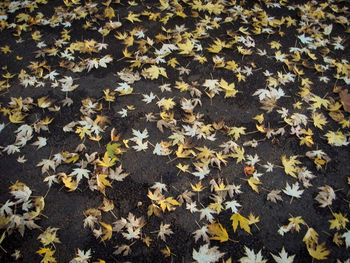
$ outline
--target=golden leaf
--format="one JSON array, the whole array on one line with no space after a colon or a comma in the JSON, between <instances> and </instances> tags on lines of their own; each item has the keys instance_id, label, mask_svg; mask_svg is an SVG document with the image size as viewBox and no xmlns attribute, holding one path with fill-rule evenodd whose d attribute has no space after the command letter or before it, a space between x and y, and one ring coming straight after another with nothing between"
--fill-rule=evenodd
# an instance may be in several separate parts
<instances>
[{"instance_id":1,"label":"golden leaf","mask_svg":"<svg viewBox=\"0 0 350 263\"><path fill-rule=\"evenodd\" d=\"M315 244L311 246L307 246L307 249L310 255L314 258L318 260L324 260L328 258L326 257L330 254L330 250L327 250L326 246L325 248L325 242L320 245L319 244Z\"/></svg>"},{"instance_id":2,"label":"golden leaf","mask_svg":"<svg viewBox=\"0 0 350 263\"><path fill-rule=\"evenodd\" d=\"M238 213L234 214L230 217L230 220L232 220L232 224L234 232L236 232L238 225L243 229L250 234L251 234L249 224L249 219L248 219L244 217Z\"/></svg>"},{"instance_id":3,"label":"golden leaf","mask_svg":"<svg viewBox=\"0 0 350 263\"><path fill-rule=\"evenodd\" d=\"M253 190L259 194L259 190L257 185L259 184L263 184L258 180L257 181L254 177L250 177L252 178L249 178L248 183Z\"/></svg>"},{"instance_id":4,"label":"golden leaf","mask_svg":"<svg viewBox=\"0 0 350 263\"><path fill-rule=\"evenodd\" d=\"M229 238L228 234L226 230L220 223L212 222L212 223L208 225L208 231L211 236L210 239L213 240L217 240L221 242L225 242L229 240Z\"/></svg>"},{"instance_id":5,"label":"golden leaf","mask_svg":"<svg viewBox=\"0 0 350 263\"><path fill-rule=\"evenodd\" d=\"M295 178L297 178L296 172L297 172L299 168L297 165L302 163L298 160L297 161L298 156L292 156L288 159L284 154L281 158L283 166L284 166L285 173Z\"/></svg>"},{"instance_id":6,"label":"golden leaf","mask_svg":"<svg viewBox=\"0 0 350 263\"><path fill-rule=\"evenodd\" d=\"M101 241L110 240L112 236L112 226L103 222L100 222L100 223L104 228L102 234L103 232L103 236L101 240Z\"/></svg>"},{"instance_id":7,"label":"golden leaf","mask_svg":"<svg viewBox=\"0 0 350 263\"><path fill-rule=\"evenodd\" d=\"M62 181L64 184L69 190L68 189L69 193L71 191L75 191L77 189L78 185L77 181L73 180L72 177L68 176L64 176L63 178L62 176Z\"/></svg>"}]
</instances>

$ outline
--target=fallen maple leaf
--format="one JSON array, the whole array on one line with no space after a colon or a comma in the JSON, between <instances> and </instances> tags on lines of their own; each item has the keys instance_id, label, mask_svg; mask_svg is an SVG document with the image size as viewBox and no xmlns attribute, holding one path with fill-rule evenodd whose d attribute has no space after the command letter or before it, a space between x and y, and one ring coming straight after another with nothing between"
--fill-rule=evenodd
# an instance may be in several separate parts
<instances>
[{"instance_id":1,"label":"fallen maple leaf","mask_svg":"<svg viewBox=\"0 0 350 263\"><path fill-rule=\"evenodd\" d=\"M189 39L186 39L186 42L182 43L179 43L177 44L179 49L182 50L178 53L181 54L186 55L190 55L194 47L194 46L193 42Z\"/></svg>"},{"instance_id":2,"label":"fallen maple leaf","mask_svg":"<svg viewBox=\"0 0 350 263\"><path fill-rule=\"evenodd\" d=\"M38 236L38 238L42 244L43 246L47 246L51 244L54 245L54 243L61 243L57 236L57 231L60 229L56 228L48 227L43 233Z\"/></svg>"},{"instance_id":3,"label":"fallen maple leaf","mask_svg":"<svg viewBox=\"0 0 350 263\"><path fill-rule=\"evenodd\" d=\"M170 224L163 224L163 222L161 222L160 229L158 233L158 238L160 238L164 241L166 241L165 235L169 235L173 234L173 232L170 228Z\"/></svg>"},{"instance_id":4,"label":"fallen maple leaf","mask_svg":"<svg viewBox=\"0 0 350 263\"><path fill-rule=\"evenodd\" d=\"M326 249L325 242L320 245L318 244L314 244L311 246L307 246L307 249L310 255L314 258L318 260L323 260L327 259L327 257L330 253L331 251Z\"/></svg>"},{"instance_id":5,"label":"fallen maple leaf","mask_svg":"<svg viewBox=\"0 0 350 263\"><path fill-rule=\"evenodd\" d=\"M100 224L104 227L103 232L103 236L101 240L101 241L110 240L112 236L112 226L103 222L100 222Z\"/></svg>"},{"instance_id":6,"label":"fallen maple leaf","mask_svg":"<svg viewBox=\"0 0 350 263\"><path fill-rule=\"evenodd\" d=\"M288 183L287 181L285 189L282 190L284 193L288 195L296 198L300 198L302 194L305 191L303 190L299 190L299 184L300 183L296 182L292 185L292 188Z\"/></svg>"},{"instance_id":7,"label":"fallen maple leaf","mask_svg":"<svg viewBox=\"0 0 350 263\"><path fill-rule=\"evenodd\" d=\"M249 249L248 247L244 246L245 252L246 257L241 257L239 260L240 263L266 263L267 261L268 260L264 260L261 254L261 249L256 255L253 249Z\"/></svg>"},{"instance_id":8,"label":"fallen maple leaf","mask_svg":"<svg viewBox=\"0 0 350 263\"><path fill-rule=\"evenodd\" d=\"M342 213L333 213L334 219L330 220L327 221L331 224L329 230L334 229L334 228L338 230L342 229L346 229L346 224L350 221L347 218L342 215Z\"/></svg>"},{"instance_id":9,"label":"fallen maple leaf","mask_svg":"<svg viewBox=\"0 0 350 263\"><path fill-rule=\"evenodd\" d=\"M213 240L217 240L221 242L225 242L229 240L229 238L228 234L226 230L221 224L216 222L212 222L212 223L208 225L208 231L211 236L210 239Z\"/></svg>"},{"instance_id":10,"label":"fallen maple leaf","mask_svg":"<svg viewBox=\"0 0 350 263\"><path fill-rule=\"evenodd\" d=\"M281 190L271 190L271 191L267 196L267 200L271 201L272 202L277 203L277 201L283 201L282 197L280 196Z\"/></svg>"},{"instance_id":11,"label":"fallen maple leaf","mask_svg":"<svg viewBox=\"0 0 350 263\"><path fill-rule=\"evenodd\" d=\"M257 181L254 177L250 177L248 181L248 183L253 190L257 193L259 194L259 190L257 185L259 184L263 184L258 180Z\"/></svg>"},{"instance_id":12,"label":"fallen maple leaf","mask_svg":"<svg viewBox=\"0 0 350 263\"><path fill-rule=\"evenodd\" d=\"M273 258L276 262L277 263L292 263L294 259L295 255L288 256L288 253L285 251L284 246L278 256L271 253L271 254Z\"/></svg>"},{"instance_id":13,"label":"fallen maple leaf","mask_svg":"<svg viewBox=\"0 0 350 263\"><path fill-rule=\"evenodd\" d=\"M239 223L240 228L244 229L244 230L250 234L251 234L249 224L249 219L248 219L244 217L238 213L234 214L230 217L230 220L232 220L232 224L234 232L236 232Z\"/></svg>"},{"instance_id":14,"label":"fallen maple leaf","mask_svg":"<svg viewBox=\"0 0 350 263\"><path fill-rule=\"evenodd\" d=\"M41 262L46 263L56 263L56 259L53 256L53 255L55 252L55 250L51 250L53 249L47 247L43 247L36 251L36 253L42 256L43 256Z\"/></svg>"},{"instance_id":15,"label":"fallen maple leaf","mask_svg":"<svg viewBox=\"0 0 350 263\"><path fill-rule=\"evenodd\" d=\"M194 249L193 248L193 253L192 255L194 260L199 263L211 263L219 261L219 259L225 255L225 253L219 251L217 246L216 246L209 248L209 244L207 244L200 246L198 252Z\"/></svg>"},{"instance_id":16,"label":"fallen maple leaf","mask_svg":"<svg viewBox=\"0 0 350 263\"><path fill-rule=\"evenodd\" d=\"M61 178L61 179L64 184L69 190L68 190L69 192L74 191L77 189L78 185L77 181L73 180L71 176L66 176L66 175Z\"/></svg>"},{"instance_id":17,"label":"fallen maple leaf","mask_svg":"<svg viewBox=\"0 0 350 263\"><path fill-rule=\"evenodd\" d=\"M281 158L285 173L295 178L297 178L296 172L297 172L299 168L297 165L302 163L298 160L297 161L298 156L292 156L288 159L284 154Z\"/></svg>"},{"instance_id":18,"label":"fallen maple leaf","mask_svg":"<svg viewBox=\"0 0 350 263\"><path fill-rule=\"evenodd\" d=\"M344 89L346 90L341 90L339 94L340 95L340 99L344 109L346 112L350 112L350 94L348 93L348 89Z\"/></svg>"}]
</instances>

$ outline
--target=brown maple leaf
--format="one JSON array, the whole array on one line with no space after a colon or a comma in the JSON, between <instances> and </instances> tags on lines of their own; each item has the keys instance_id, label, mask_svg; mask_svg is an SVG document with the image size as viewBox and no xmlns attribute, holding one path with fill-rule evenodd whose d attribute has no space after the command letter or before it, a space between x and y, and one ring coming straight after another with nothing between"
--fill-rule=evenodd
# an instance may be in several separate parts
<instances>
[{"instance_id":1,"label":"brown maple leaf","mask_svg":"<svg viewBox=\"0 0 350 263\"><path fill-rule=\"evenodd\" d=\"M344 89L346 90L341 90L339 94L340 95L340 99L344 109L346 112L350 112L350 94L348 93L348 89Z\"/></svg>"}]
</instances>

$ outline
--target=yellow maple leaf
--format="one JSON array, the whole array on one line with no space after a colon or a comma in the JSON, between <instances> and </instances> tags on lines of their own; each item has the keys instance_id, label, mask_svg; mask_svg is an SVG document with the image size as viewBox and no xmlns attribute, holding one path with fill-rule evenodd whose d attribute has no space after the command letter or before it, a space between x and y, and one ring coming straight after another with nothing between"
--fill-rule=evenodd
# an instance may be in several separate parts
<instances>
[{"instance_id":1,"label":"yellow maple leaf","mask_svg":"<svg viewBox=\"0 0 350 263\"><path fill-rule=\"evenodd\" d=\"M305 144L307 147L311 147L314 143L312 137L313 136L308 135L306 136L302 136L298 139L300 139L300 143L298 144L303 145Z\"/></svg>"},{"instance_id":2,"label":"yellow maple leaf","mask_svg":"<svg viewBox=\"0 0 350 263\"><path fill-rule=\"evenodd\" d=\"M37 239L39 239L43 246L47 246L51 244L54 245L54 243L61 243L57 236L57 234L58 228L56 228L48 227L44 232L39 235Z\"/></svg>"},{"instance_id":3,"label":"yellow maple leaf","mask_svg":"<svg viewBox=\"0 0 350 263\"><path fill-rule=\"evenodd\" d=\"M216 211L217 214L221 214L220 213L224 208L221 202L213 202L215 203L210 203L209 208L215 211Z\"/></svg>"},{"instance_id":4,"label":"yellow maple leaf","mask_svg":"<svg viewBox=\"0 0 350 263\"><path fill-rule=\"evenodd\" d=\"M196 185L192 185L191 183L191 186L192 190L196 192L200 192L204 189L207 188L202 186L202 181L199 181Z\"/></svg>"},{"instance_id":5,"label":"yellow maple leaf","mask_svg":"<svg viewBox=\"0 0 350 263\"><path fill-rule=\"evenodd\" d=\"M330 224L330 230L335 228L335 229L339 230L342 229L346 229L346 224L350 221L347 218L342 215L342 213L333 213L334 219L328 221Z\"/></svg>"},{"instance_id":6,"label":"yellow maple leaf","mask_svg":"<svg viewBox=\"0 0 350 263\"><path fill-rule=\"evenodd\" d=\"M322 130L323 130L323 125L326 125L327 123L326 117L321 113L316 113L316 112L312 114L312 115L314 126Z\"/></svg>"},{"instance_id":7,"label":"yellow maple leaf","mask_svg":"<svg viewBox=\"0 0 350 263\"><path fill-rule=\"evenodd\" d=\"M315 95L314 97L310 98L310 101L315 102L311 105L313 109L320 109L322 106L327 109L329 104L331 103L326 99L324 99L320 97Z\"/></svg>"},{"instance_id":8,"label":"yellow maple leaf","mask_svg":"<svg viewBox=\"0 0 350 263\"><path fill-rule=\"evenodd\" d=\"M10 122L15 123L21 123L25 122L22 120L28 115L26 114L21 113L23 112L17 111L11 114L9 114L9 118Z\"/></svg>"},{"instance_id":9,"label":"yellow maple leaf","mask_svg":"<svg viewBox=\"0 0 350 263\"><path fill-rule=\"evenodd\" d=\"M175 210L175 206L179 206L181 204L176 200L172 198L174 197L167 197L166 199L162 200L160 200L157 202L160 206L163 212L165 212L166 209L168 209L168 211L172 211Z\"/></svg>"},{"instance_id":10,"label":"yellow maple leaf","mask_svg":"<svg viewBox=\"0 0 350 263\"><path fill-rule=\"evenodd\" d=\"M231 153L229 156L233 158L237 158L236 163L240 163L243 160L245 160L244 153L245 151L243 147L239 148L237 148L235 149L235 153Z\"/></svg>"},{"instance_id":11,"label":"yellow maple leaf","mask_svg":"<svg viewBox=\"0 0 350 263\"><path fill-rule=\"evenodd\" d=\"M257 185L259 184L263 184L258 180L257 181L254 177L250 177L248 181L248 183L253 190L259 194L259 190Z\"/></svg>"},{"instance_id":12,"label":"yellow maple leaf","mask_svg":"<svg viewBox=\"0 0 350 263\"><path fill-rule=\"evenodd\" d=\"M311 256L316 259L319 260L324 260L328 258L326 257L330 254L330 250L327 250L326 246L325 248L325 242L320 245L318 244L314 244L311 246L307 246L307 249L310 255Z\"/></svg>"},{"instance_id":13,"label":"yellow maple leaf","mask_svg":"<svg viewBox=\"0 0 350 263\"><path fill-rule=\"evenodd\" d=\"M127 37L126 37L123 42L123 44L127 46L128 47L133 46L134 41L134 37L131 35Z\"/></svg>"},{"instance_id":14,"label":"yellow maple leaf","mask_svg":"<svg viewBox=\"0 0 350 263\"><path fill-rule=\"evenodd\" d=\"M297 178L296 172L300 169L299 168L297 165L302 163L298 160L297 161L298 156L292 156L288 159L284 154L281 158L285 173L295 178Z\"/></svg>"},{"instance_id":15,"label":"yellow maple leaf","mask_svg":"<svg viewBox=\"0 0 350 263\"><path fill-rule=\"evenodd\" d=\"M300 61L301 57L299 52L298 51L294 54L296 55L291 55L293 59L292 60L293 62L297 62Z\"/></svg>"},{"instance_id":16,"label":"yellow maple leaf","mask_svg":"<svg viewBox=\"0 0 350 263\"><path fill-rule=\"evenodd\" d=\"M317 244L318 242L318 233L312 228L308 228L308 230L304 236L303 241L307 246L309 246L313 244Z\"/></svg>"},{"instance_id":17,"label":"yellow maple leaf","mask_svg":"<svg viewBox=\"0 0 350 263\"><path fill-rule=\"evenodd\" d=\"M139 14L134 14L133 12L129 12L127 17L126 19L133 23L136 22L141 22L141 21L138 17L141 15Z\"/></svg>"},{"instance_id":18,"label":"yellow maple leaf","mask_svg":"<svg viewBox=\"0 0 350 263\"><path fill-rule=\"evenodd\" d=\"M277 41L271 41L269 44L272 50L273 49L278 49L276 50L280 49L281 45L282 47L281 43L280 43Z\"/></svg>"},{"instance_id":19,"label":"yellow maple leaf","mask_svg":"<svg viewBox=\"0 0 350 263\"><path fill-rule=\"evenodd\" d=\"M169 65L173 68L175 68L177 64L178 66L179 64L179 63L175 57L173 59L172 57L169 61L168 59L167 65Z\"/></svg>"},{"instance_id":20,"label":"yellow maple leaf","mask_svg":"<svg viewBox=\"0 0 350 263\"><path fill-rule=\"evenodd\" d=\"M206 57L198 55L197 54L194 58L194 60L198 61L200 64L204 64L206 61L207 63L207 61Z\"/></svg>"},{"instance_id":21,"label":"yellow maple leaf","mask_svg":"<svg viewBox=\"0 0 350 263\"><path fill-rule=\"evenodd\" d=\"M240 228L244 230L250 234L251 234L249 224L249 219L248 219L244 217L238 213L234 214L230 217L230 220L232 220L232 225L235 233L239 224Z\"/></svg>"},{"instance_id":22,"label":"yellow maple leaf","mask_svg":"<svg viewBox=\"0 0 350 263\"><path fill-rule=\"evenodd\" d=\"M317 60L317 59L316 55L310 52L307 53L309 57L313 60Z\"/></svg>"},{"instance_id":23,"label":"yellow maple leaf","mask_svg":"<svg viewBox=\"0 0 350 263\"><path fill-rule=\"evenodd\" d=\"M204 147L197 147L195 148L201 152L199 153L198 153L196 158L199 159L209 159L214 153L214 151L210 149L205 145Z\"/></svg>"},{"instance_id":24,"label":"yellow maple leaf","mask_svg":"<svg viewBox=\"0 0 350 263\"><path fill-rule=\"evenodd\" d=\"M104 228L102 232L103 236L102 235L101 241L110 240L112 236L112 226L103 222L100 222L100 223Z\"/></svg>"},{"instance_id":25,"label":"yellow maple leaf","mask_svg":"<svg viewBox=\"0 0 350 263\"><path fill-rule=\"evenodd\" d=\"M38 41L40 40L43 35L40 34L40 31L36 30L38 31L34 31L32 34L32 36L33 40Z\"/></svg>"},{"instance_id":26,"label":"yellow maple leaf","mask_svg":"<svg viewBox=\"0 0 350 263\"><path fill-rule=\"evenodd\" d=\"M180 50L179 54L188 55L190 55L191 54L194 47L194 46L193 42L189 39L187 38L185 43L178 43L177 45Z\"/></svg>"},{"instance_id":27,"label":"yellow maple leaf","mask_svg":"<svg viewBox=\"0 0 350 263\"><path fill-rule=\"evenodd\" d=\"M162 212L161 208L158 205L152 204L148 206L147 214L149 217L153 214L154 214L158 217L161 217L162 216Z\"/></svg>"},{"instance_id":28,"label":"yellow maple leaf","mask_svg":"<svg viewBox=\"0 0 350 263\"><path fill-rule=\"evenodd\" d=\"M336 146L341 146L349 144L347 142L346 136L340 131L335 132L331 131L329 131L324 135L326 136L328 140L328 144Z\"/></svg>"},{"instance_id":29,"label":"yellow maple leaf","mask_svg":"<svg viewBox=\"0 0 350 263\"><path fill-rule=\"evenodd\" d=\"M293 104L293 108L296 109L301 109L302 103L303 102L298 101L297 102Z\"/></svg>"},{"instance_id":30,"label":"yellow maple leaf","mask_svg":"<svg viewBox=\"0 0 350 263\"><path fill-rule=\"evenodd\" d=\"M129 35L125 32L122 33L118 31L117 33L113 36L119 40L125 40L128 36Z\"/></svg>"},{"instance_id":31,"label":"yellow maple leaf","mask_svg":"<svg viewBox=\"0 0 350 263\"><path fill-rule=\"evenodd\" d=\"M181 81L176 81L175 86L174 88L179 89L181 93L182 92L186 91L189 89L190 85L187 83L183 81L179 82Z\"/></svg>"},{"instance_id":32,"label":"yellow maple leaf","mask_svg":"<svg viewBox=\"0 0 350 263\"><path fill-rule=\"evenodd\" d=\"M107 18L112 19L114 16L115 18L115 13L113 8L111 7L106 7L104 12L104 16Z\"/></svg>"},{"instance_id":33,"label":"yellow maple leaf","mask_svg":"<svg viewBox=\"0 0 350 263\"><path fill-rule=\"evenodd\" d=\"M69 192L74 191L77 189L78 185L77 181L73 180L73 178L69 176L63 176L62 179L62 181L64 184L69 190L68 190Z\"/></svg>"},{"instance_id":34,"label":"yellow maple leaf","mask_svg":"<svg viewBox=\"0 0 350 263\"><path fill-rule=\"evenodd\" d=\"M180 163L178 163L176 167L181 170L179 171L180 173L180 171L189 173L191 172L187 169L189 169L189 165L187 164L183 165Z\"/></svg>"},{"instance_id":35,"label":"yellow maple leaf","mask_svg":"<svg viewBox=\"0 0 350 263\"><path fill-rule=\"evenodd\" d=\"M98 161L99 165L105 167L111 167L115 165L115 162L118 160L115 158L110 158L107 151L106 151L102 160L103 161L99 160Z\"/></svg>"},{"instance_id":36,"label":"yellow maple leaf","mask_svg":"<svg viewBox=\"0 0 350 263\"><path fill-rule=\"evenodd\" d=\"M241 81L245 82L246 80L246 76L244 75L240 72L239 71L236 75L236 76L238 80L238 82L242 82Z\"/></svg>"},{"instance_id":37,"label":"yellow maple leaf","mask_svg":"<svg viewBox=\"0 0 350 263\"><path fill-rule=\"evenodd\" d=\"M244 49L243 47L239 46L238 45L237 49L240 54L245 55L250 55L252 54L252 50L250 49Z\"/></svg>"},{"instance_id":38,"label":"yellow maple leaf","mask_svg":"<svg viewBox=\"0 0 350 263\"><path fill-rule=\"evenodd\" d=\"M42 258L41 262L44 263L56 263L56 259L53 256L55 252L55 250L51 250L53 249L47 247L43 247L36 251L36 253L44 257Z\"/></svg>"},{"instance_id":39,"label":"yellow maple leaf","mask_svg":"<svg viewBox=\"0 0 350 263\"><path fill-rule=\"evenodd\" d=\"M246 134L245 131L246 128L244 127L231 127L229 132L228 135L233 135L235 141L238 140L241 135L245 135Z\"/></svg>"},{"instance_id":40,"label":"yellow maple leaf","mask_svg":"<svg viewBox=\"0 0 350 263\"><path fill-rule=\"evenodd\" d=\"M253 213L251 211L248 217L249 223L249 225L258 223L259 221L260 223L260 219L259 216L255 217Z\"/></svg>"},{"instance_id":41,"label":"yellow maple leaf","mask_svg":"<svg viewBox=\"0 0 350 263\"><path fill-rule=\"evenodd\" d=\"M293 229L295 229L295 231L299 232L301 228L300 226L301 224L306 225L306 223L302 218L301 216L296 216L298 217L292 217L288 219L290 223L289 224L289 225L293 225Z\"/></svg>"},{"instance_id":42,"label":"yellow maple leaf","mask_svg":"<svg viewBox=\"0 0 350 263\"><path fill-rule=\"evenodd\" d=\"M178 145L178 150L177 148L176 154L177 158L193 158L191 157L196 156L196 153L192 150L184 150L184 148L183 144L179 144L181 145ZM184 165L183 167L181 166L177 166L180 170L187 169L183 172L186 172L185 171L189 173L188 169L189 167L189 165ZM180 168L181 167L183 168Z\"/></svg>"},{"instance_id":43,"label":"yellow maple leaf","mask_svg":"<svg viewBox=\"0 0 350 263\"><path fill-rule=\"evenodd\" d=\"M6 46L0 48L1 50L4 54L11 53L12 51L8 45L4 45Z\"/></svg>"},{"instance_id":44,"label":"yellow maple leaf","mask_svg":"<svg viewBox=\"0 0 350 263\"><path fill-rule=\"evenodd\" d=\"M62 39L66 40L64 41L69 41L71 38L72 37L68 34L72 31L71 30L63 29L63 31L61 33Z\"/></svg>"},{"instance_id":45,"label":"yellow maple leaf","mask_svg":"<svg viewBox=\"0 0 350 263\"><path fill-rule=\"evenodd\" d=\"M238 92L235 88L235 84L233 83L229 84L223 79L221 79L219 84L221 88L225 91L225 98L228 97L235 97L236 93Z\"/></svg>"},{"instance_id":46,"label":"yellow maple leaf","mask_svg":"<svg viewBox=\"0 0 350 263\"><path fill-rule=\"evenodd\" d=\"M167 98L169 99L163 99L161 102L160 106L162 106L164 110L167 110L165 111L172 109L175 105L176 104L173 100L172 98Z\"/></svg>"},{"instance_id":47,"label":"yellow maple leaf","mask_svg":"<svg viewBox=\"0 0 350 263\"><path fill-rule=\"evenodd\" d=\"M221 242L225 242L229 240L229 238L228 234L226 230L221 224L216 222L212 222L212 223L208 225L208 231L211 236L210 239L213 240L217 240Z\"/></svg>"},{"instance_id":48,"label":"yellow maple leaf","mask_svg":"<svg viewBox=\"0 0 350 263\"><path fill-rule=\"evenodd\" d=\"M350 128L350 119L347 120L345 119L342 120L337 123L341 124L343 129L346 128Z\"/></svg>"},{"instance_id":49,"label":"yellow maple leaf","mask_svg":"<svg viewBox=\"0 0 350 263\"><path fill-rule=\"evenodd\" d=\"M237 69L238 65L234 60L229 60L231 61L227 61L226 64L225 68L230 70L235 71Z\"/></svg>"},{"instance_id":50,"label":"yellow maple leaf","mask_svg":"<svg viewBox=\"0 0 350 263\"><path fill-rule=\"evenodd\" d=\"M223 181L222 181L218 184L220 185L214 185L214 188L216 192L225 191L229 190L229 188L225 185Z\"/></svg>"},{"instance_id":51,"label":"yellow maple leaf","mask_svg":"<svg viewBox=\"0 0 350 263\"><path fill-rule=\"evenodd\" d=\"M82 140L84 138L86 134L89 136L93 135L91 134L91 130L87 127L80 127L80 126L76 128L75 133L79 134L79 136Z\"/></svg>"},{"instance_id":52,"label":"yellow maple leaf","mask_svg":"<svg viewBox=\"0 0 350 263\"><path fill-rule=\"evenodd\" d=\"M256 115L253 119L258 121L259 125L260 123L261 125L264 120L264 114L263 113L259 115Z\"/></svg>"},{"instance_id":53,"label":"yellow maple leaf","mask_svg":"<svg viewBox=\"0 0 350 263\"><path fill-rule=\"evenodd\" d=\"M227 48L231 47L231 45L226 43L226 42L221 40L217 38L214 42L214 44L210 45L210 46L207 50L212 53L219 53L223 48Z\"/></svg>"},{"instance_id":54,"label":"yellow maple leaf","mask_svg":"<svg viewBox=\"0 0 350 263\"><path fill-rule=\"evenodd\" d=\"M132 53L129 53L127 49L128 48L125 48L122 53L123 53L123 56L127 58L131 58L132 57Z\"/></svg>"},{"instance_id":55,"label":"yellow maple leaf","mask_svg":"<svg viewBox=\"0 0 350 263\"><path fill-rule=\"evenodd\" d=\"M112 187L112 186L110 182L109 180L108 182L107 175L105 174L99 174L96 176L98 189L103 193L105 193L105 186Z\"/></svg>"},{"instance_id":56,"label":"yellow maple leaf","mask_svg":"<svg viewBox=\"0 0 350 263\"><path fill-rule=\"evenodd\" d=\"M222 50L222 46L214 44L213 44L208 48L207 49L208 51L212 53L218 53Z\"/></svg>"},{"instance_id":57,"label":"yellow maple leaf","mask_svg":"<svg viewBox=\"0 0 350 263\"><path fill-rule=\"evenodd\" d=\"M155 65L152 65L151 67L145 70L145 71L147 74L146 76L152 80L154 79L158 79L159 75L161 75L167 78L167 74L164 67L159 67Z\"/></svg>"},{"instance_id":58,"label":"yellow maple leaf","mask_svg":"<svg viewBox=\"0 0 350 263\"><path fill-rule=\"evenodd\" d=\"M342 235L338 232L336 232L333 237L333 240L332 241L339 247L343 245L344 243Z\"/></svg>"},{"instance_id":59,"label":"yellow maple leaf","mask_svg":"<svg viewBox=\"0 0 350 263\"><path fill-rule=\"evenodd\" d=\"M104 90L103 89L104 94L104 98L107 102L111 102L115 101L115 92L112 91L112 92L108 89Z\"/></svg>"}]
</instances>

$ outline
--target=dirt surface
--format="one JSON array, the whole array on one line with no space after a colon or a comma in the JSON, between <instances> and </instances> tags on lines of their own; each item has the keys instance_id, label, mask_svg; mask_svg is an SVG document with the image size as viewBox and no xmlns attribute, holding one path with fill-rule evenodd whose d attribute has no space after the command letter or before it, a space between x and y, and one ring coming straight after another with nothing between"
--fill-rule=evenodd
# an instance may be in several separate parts
<instances>
[{"instance_id":1,"label":"dirt surface","mask_svg":"<svg viewBox=\"0 0 350 263\"><path fill-rule=\"evenodd\" d=\"M350 154L349 150L350 96L346 91L350 83L349 10L345 1L107 1L3 1L0 5L0 147L1 151L0 162L0 262L194 262L287 262L349 262L350 236L348 214L349 210ZM241 218L240 226L234 224L235 215ZM198 229L205 229L203 236L199 238ZM288 184L294 191L288 191Z\"/></svg>"}]
</instances>

